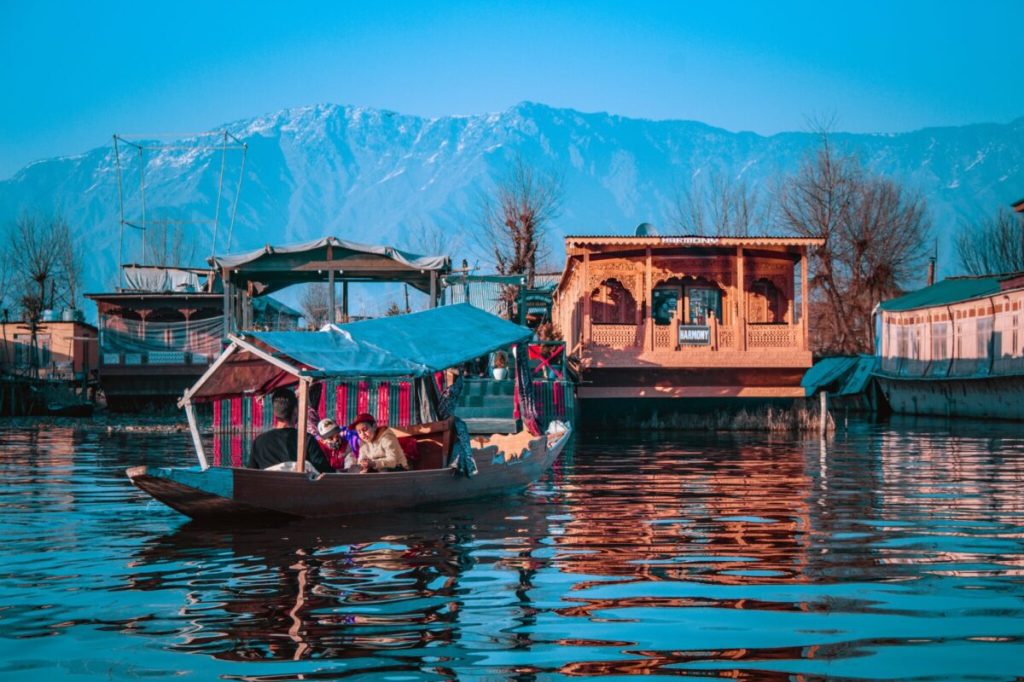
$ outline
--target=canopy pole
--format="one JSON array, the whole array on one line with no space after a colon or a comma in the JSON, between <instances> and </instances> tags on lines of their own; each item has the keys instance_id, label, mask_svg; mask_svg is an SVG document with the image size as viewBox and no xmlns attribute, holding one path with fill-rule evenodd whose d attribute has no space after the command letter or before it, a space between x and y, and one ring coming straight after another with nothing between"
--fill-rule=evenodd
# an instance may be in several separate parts
<instances>
[{"instance_id":1,"label":"canopy pole","mask_svg":"<svg viewBox=\"0 0 1024 682\"><path fill-rule=\"evenodd\" d=\"M296 471L303 472L306 459L306 445L308 437L307 428L307 419L308 391L311 380L309 377L300 377L298 387L298 410L299 410L297 427L298 435Z\"/></svg>"},{"instance_id":2,"label":"canopy pole","mask_svg":"<svg viewBox=\"0 0 1024 682\"><path fill-rule=\"evenodd\" d=\"M328 319L330 323L337 324L338 322L336 299L335 272L333 269L330 269L328 274L329 294L329 307L330 309Z\"/></svg>"},{"instance_id":3,"label":"canopy pole","mask_svg":"<svg viewBox=\"0 0 1024 682\"><path fill-rule=\"evenodd\" d=\"M349 323L349 300L348 281L346 280L342 282L342 310L343 314L342 319L344 323Z\"/></svg>"},{"instance_id":4,"label":"canopy pole","mask_svg":"<svg viewBox=\"0 0 1024 682\"><path fill-rule=\"evenodd\" d=\"M186 401L185 408L191 434L201 470L205 470L209 468L209 464L201 441L194 409L193 405L191 401Z\"/></svg>"},{"instance_id":5,"label":"canopy pole","mask_svg":"<svg viewBox=\"0 0 1024 682\"><path fill-rule=\"evenodd\" d=\"M430 273L430 308L434 308L438 306L437 295L437 272L433 270Z\"/></svg>"}]
</instances>

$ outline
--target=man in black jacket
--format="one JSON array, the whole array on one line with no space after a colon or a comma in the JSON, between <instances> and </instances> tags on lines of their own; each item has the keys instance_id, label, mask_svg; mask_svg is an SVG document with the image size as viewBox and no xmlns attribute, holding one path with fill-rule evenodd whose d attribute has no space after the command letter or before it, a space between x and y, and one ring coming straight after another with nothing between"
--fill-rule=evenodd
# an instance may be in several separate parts
<instances>
[{"instance_id":1,"label":"man in black jacket","mask_svg":"<svg viewBox=\"0 0 1024 682\"><path fill-rule=\"evenodd\" d=\"M298 432L294 425L298 403L294 394L290 389L280 388L272 393L273 428L258 436L253 443L249 461L249 468L264 469L285 462L297 462ZM306 438L306 460L320 473L335 472L313 438Z\"/></svg>"}]
</instances>

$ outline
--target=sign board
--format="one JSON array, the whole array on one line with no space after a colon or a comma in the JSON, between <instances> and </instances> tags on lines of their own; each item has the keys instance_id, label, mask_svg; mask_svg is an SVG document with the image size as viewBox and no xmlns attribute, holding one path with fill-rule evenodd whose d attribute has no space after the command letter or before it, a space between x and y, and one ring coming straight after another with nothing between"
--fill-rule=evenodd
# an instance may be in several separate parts
<instances>
[{"instance_id":1,"label":"sign board","mask_svg":"<svg viewBox=\"0 0 1024 682\"><path fill-rule=\"evenodd\" d=\"M680 324L678 328L678 341L679 345L710 345L710 327L707 325L686 325Z\"/></svg>"}]
</instances>

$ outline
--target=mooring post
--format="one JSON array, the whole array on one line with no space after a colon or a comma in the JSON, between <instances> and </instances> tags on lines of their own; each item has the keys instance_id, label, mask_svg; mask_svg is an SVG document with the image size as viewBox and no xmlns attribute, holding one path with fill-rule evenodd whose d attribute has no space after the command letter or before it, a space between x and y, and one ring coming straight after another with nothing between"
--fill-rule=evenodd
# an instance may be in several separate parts
<instances>
[{"instance_id":1,"label":"mooring post","mask_svg":"<svg viewBox=\"0 0 1024 682\"><path fill-rule=\"evenodd\" d=\"M823 390L819 393L820 399L819 430L819 435L823 438L826 433L828 416L827 405L827 392Z\"/></svg>"}]
</instances>

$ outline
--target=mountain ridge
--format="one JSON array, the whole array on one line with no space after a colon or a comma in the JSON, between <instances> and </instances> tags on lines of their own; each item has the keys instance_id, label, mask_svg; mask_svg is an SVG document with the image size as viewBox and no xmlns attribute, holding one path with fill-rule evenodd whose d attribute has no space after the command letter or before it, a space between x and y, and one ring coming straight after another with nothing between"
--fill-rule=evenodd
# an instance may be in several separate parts
<instances>
[{"instance_id":1,"label":"mountain ridge","mask_svg":"<svg viewBox=\"0 0 1024 682\"><path fill-rule=\"evenodd\" d=\"M652 222L666 231L678 189L699 173L713 172L744 179L757 191L794 172L818 140L814 133L785 131L766 136L750 131L733 132L698 121L644 119L522 102L501 112L428 118L370 107L325 103L286 108L218 126L247 143L244 174L230 246L226 242L232 197L241 169L241 154L224 156L224 185L218 214L219 151L198 148L199 136L175 139L180 149L146 153L144 172L148 247L160 237L158 226L169 220L206 221L185 236L198 246L190 264L196 264L212 252L213 216L218 216L216 252L243 252L264 244L302 241L330 234L356 241L388 244L415 251L423 226L433 225L452 242L472 239L479 198L517 154L540 168L558 169L565 182L565 206L551 227L556 251L565 233L629 233L639 222ZM901 133L832 133L838 148L858 154L868 171L895 178L928 198L936 238L947 245L961 221L975 221L1024 195L1024 115L1007 124L989 123L927 128ZM86 266L86 287L93 291L113 285L118 259L136 260L142 233L128 229L121 257L116 160L111 145L29 164L0 184L0 220L11 221L20 211L61 212L94 248ZM137 157L122 156L122 177L133 177L125 193L126 218L139 224L143 198L133 185L140 174ZM953 254L940 252L940 274L955 274Z\"/></svg>"}]
</instances>

